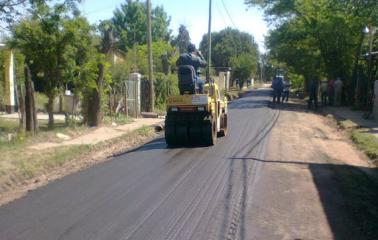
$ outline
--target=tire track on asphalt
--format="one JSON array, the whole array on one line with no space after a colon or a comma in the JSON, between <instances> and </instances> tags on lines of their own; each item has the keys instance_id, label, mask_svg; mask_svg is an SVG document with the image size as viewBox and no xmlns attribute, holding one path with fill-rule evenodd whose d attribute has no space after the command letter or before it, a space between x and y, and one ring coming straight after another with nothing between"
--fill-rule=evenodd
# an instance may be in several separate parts
<instances>
[{"instance_id":1,"label":"tire track on asphalt","mask_svg":"<svg viewBox=\"0 0 378 240\"><path fill-rule=\"evenodd\" d=\"M200 161L199 161L195 164L188 170L186 172L170 189L163 199L158 202L154 207L149 210L145 216L143 216L141 220L132 228L131 232L121 238L127 240L131 238L142 226L147 220L149 218L155 213L158 209L170 196L184 181L187 178L192 174L193 169L202 164L204 163Z\"/></svg>"},{"instance_id":2,"label":"tire track on asphalt","mask_svg":"<svg viewBox=\"0 0 378 240\"><path fill-rule=\"evenodd\" d=\"M253 151L257 151L257 157L263 157L264 151L263 151L267 137L277 122L280 115L280 110L275 110L272 116L272 121L268 121L264 126L259 132L256 139L253 139L243 146L241 148L241 152L248 151L242 155L243 157L236 158L237 154L230 161L241 160L243 165L242 170L242 188L237 190L236 199L230 201L234 202L231 212L231 218L229 223L226 229L227 234L225 236L225 240L236 240L239 232L239 239L244 239L245 233L244 234L245 214L246 206L247 194L250 190L248 186L250 184L254 186L260 170L263 163L248 160L248 158L252 153ZM248 150L248 146L252 144L252 147ZM249 167L247 161L251 163Z\"/></svg>"}]
</instances>

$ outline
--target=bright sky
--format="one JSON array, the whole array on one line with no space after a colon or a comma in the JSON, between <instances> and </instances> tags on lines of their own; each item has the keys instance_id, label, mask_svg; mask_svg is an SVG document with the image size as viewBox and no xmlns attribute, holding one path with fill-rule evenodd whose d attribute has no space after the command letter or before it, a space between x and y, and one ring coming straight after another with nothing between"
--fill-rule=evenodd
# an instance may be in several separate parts
<instances>
[{"instance_id":1,"label":"bright sky","mask_svg":"<svg viewBox=\"0 0 378 240\"><path fill-rule=\"evenodd\" d=\"M268 30L268 25L263 21L262 11L258 9L252 8L247 9L244 0L213 0L213 18L212 31L219 31L229 26L252 34L259 45L260 51L264 51L264 35L266 35ZM208 21L208 1L200 0L151 0L153 6L162 5L171 18L171 24L170 28L173 30L173 34L177 36L177 31L180 24L184 24L188 28L192 41L198 46L204 34L207 33ZM88 18L91 23L97 23L98 21L111 18L115 9L126 0L85 0L81 5L81 9L84 15Z\"/></svg>"}]
</instances>

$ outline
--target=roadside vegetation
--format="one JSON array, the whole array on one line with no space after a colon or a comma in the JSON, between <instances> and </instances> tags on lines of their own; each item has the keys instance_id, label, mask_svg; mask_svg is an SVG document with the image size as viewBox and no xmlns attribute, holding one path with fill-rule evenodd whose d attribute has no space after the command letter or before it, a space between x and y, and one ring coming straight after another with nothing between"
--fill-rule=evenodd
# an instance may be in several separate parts
<instances>
[{"instance_id":1,"label":"roadside vegetation","mask_svg":"<svg viewBox=\"0 0 378 240\"><path fill-rule=\"evenodd\" d=\"M316 1L291 0L287 1L275 0L246 0L246 5L261 7L264 11L266 19L273 25L266 39L267 53L260 57L269 78L276 68L284 69L295 88L301 88L305 90L308 83L314 78L333 80L340 77L344 84L342 98L342 104L354 106L358 109L367 110L372 109L372 102L374 82L378 77L378 60L370 59L369 52L378 51L378 39L373 31L377 27L378 9L377 0L355 1L324 0Z\"/></svg>"},{"instance_id":2,"label":"roadside vegetation","mask_svg":"<svg viewBox=\"0 0 378 240\"><path fill-rule=\"evenodd\" d=\"M17 191L21 187L25 186L29 188L34 184L44 184L50 181L105 160L115 154L124 152L147 141L151 140L156 134L153 128L149 127L142 127L132 132L125 134L120 137L98 143L94 145L79 145L65 146L54 148L50 148L43 150L38 150L30 149L32 142L19 141L17 138L10 143L4 143L0 144L1 157L0 162L0 205L2 201L2 198L13 191ZM44 140L48 138L56 140L52 135L46 134Z\"/></svg>"},{"instance_id":3,"label":"roadside vegetation","mask_svg":"<svg viewBox=\"0 0 378 240\"><path fill-rule=\"evenodd\" d=\"M356 129L352 131L351 137L353 141L357 144L358 148L362 150L378 167L378 138L370 133L369 134L369 130L365 129Z\"/></svg>"}]
</instances>

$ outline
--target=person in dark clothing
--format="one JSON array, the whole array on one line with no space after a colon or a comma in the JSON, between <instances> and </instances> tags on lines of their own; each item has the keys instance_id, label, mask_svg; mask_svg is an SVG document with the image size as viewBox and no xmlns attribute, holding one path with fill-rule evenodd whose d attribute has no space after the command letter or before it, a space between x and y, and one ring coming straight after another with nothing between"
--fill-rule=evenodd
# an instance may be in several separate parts
<instances>
[{"instance_id":1,"label":"person in dark clothing","mask_svg":"<svg viewBox=\"0 0 378 240\"><path fill-rule=\"evenodd\" d=\"M314 104L315 111L318 107L318 100L319 82L319 78L316 77L312 79L309 85L308 92L309 90L309 98L308 105L308 109L311 109Z\"/></svg>"},{"instance_id":2,"label":"person in dark clothing","mask_svg":"<svg viewBox=\"0 0 378 240\"><path fill-rule=\"evenodd\" d=\"M193 66L196 72L196 82L199 88L199 92L202 93L204 88L205 81L200 78L199 75L199 68L203 68L207 66L207 64L203 56L200 51L197 50L194 44L189 44L187 48L187 52L180 55L179 59L175 62L177 66L188 65Z\"/></svg>"},{"instance_id":3,"label":"person in dark clothing","mask_svg":"<svg viewBox=\"0 0 378 240\"><path fill-rule=\"evenodd\" d=\"M272 82L273 94L273 103L280 103L281 99L281 96L284 88L284 84L282 78L280 77L275 77Z\"/></svg>"},{"instance_id":4,"label":"person in dark clothing","mask_svg":"<svg viewBox=\"0 0 378 240\"><path fill-rule=\"evenodd\" d=\"M285 78L283 82L284 86L282 97L282 104L285 100L287 103L289 98L290 92L290 86L291 88L290 80L287 78Z\"/></svg>"}]
</instances>

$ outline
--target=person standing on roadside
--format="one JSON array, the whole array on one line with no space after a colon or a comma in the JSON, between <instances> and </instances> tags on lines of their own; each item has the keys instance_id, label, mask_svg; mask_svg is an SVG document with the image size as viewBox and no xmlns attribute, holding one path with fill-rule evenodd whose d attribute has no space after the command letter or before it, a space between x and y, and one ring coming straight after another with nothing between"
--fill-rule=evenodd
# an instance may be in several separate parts
<instances>
[{"instance_id":1,"label":"person standing on roadside","mask_svg":"<svg viewBox=\"0 0 378 240\"><path fill-rule=\"evenodd\" d=\"M323 79L321 83L320 90L321 88L321 98L322 106L326 106L328 101L328 83L326 79Z\"/></svg>"},{"instance_id":2,"label":"person standing on roadside","mask_svg":"<svg viewBox=\"0 0 378 240\"><path fill-rule=\"evenodd\" d=\"M311 81L309 85L308 91L309 93L308 109L312 109L313 105L315 110L318 108L318 95L319 79L318 77L314 77Z\"/></svg>"},{"instance_id":3,"label":"person standing on roadside","mask_svg":"<svg viewBox=\"0 0 378 240\"><path fill-rule=\"evenodd\" d=\"M290 85L290 80L287 78L285 78L283 82L284 87L283 91L282 102L286 101L287 102L288 102L290 91L291 83Z\"/></svg>"},{"instance_id":4,"label":"person standing on roadside","mask_svg":"<svg viewBox=\"0 0 378 240\"><path fill-rule=\"evenodd\" d=\"M281 77L274 77L272 82L273 94L273 103L280 103L282 93L284 86L283 82Z\"/></svg>"},{"instance_id":5,"label":"person standing on roadside","mask_svg":"<svg viewBox=\"0 0 378 240\"><path fill-rule=\"evenodd\" d=\"M334 84L334 102L336 106L340 106L341 104L341 96L343 84L342 80L338 77Z\"/></svg>"}]
</instances>

